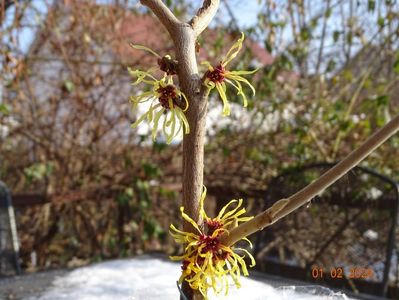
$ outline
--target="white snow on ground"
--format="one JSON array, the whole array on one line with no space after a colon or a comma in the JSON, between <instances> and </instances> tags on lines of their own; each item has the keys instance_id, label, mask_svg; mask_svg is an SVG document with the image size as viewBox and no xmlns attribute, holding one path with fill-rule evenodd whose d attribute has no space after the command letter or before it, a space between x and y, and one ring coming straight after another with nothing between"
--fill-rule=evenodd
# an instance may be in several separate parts
<instances>
[{"instance_id":1,"label":"white snow on ground","mask_svg":"<svg viewBox=\"0 0 399 300\"><path fill-rule=\"evenodd\" d=\"M116 299L125 300L174 300L179 299L179 292L175 283L180 275L180 268L178 264L147 256L126 260L118 260L101 263L77 269L63 277L57 278L44 294L39 297L30 297L25 300L110 300ZM326 288L318 286L302 286L298 287L288 286L277 288L262 282L242 277L242 288L236 289L232 284L228 297L217 297L210 294L210 299L253 300L283 300L350 299L341 293L335 293Z\"/></svg>"}]
</instances>

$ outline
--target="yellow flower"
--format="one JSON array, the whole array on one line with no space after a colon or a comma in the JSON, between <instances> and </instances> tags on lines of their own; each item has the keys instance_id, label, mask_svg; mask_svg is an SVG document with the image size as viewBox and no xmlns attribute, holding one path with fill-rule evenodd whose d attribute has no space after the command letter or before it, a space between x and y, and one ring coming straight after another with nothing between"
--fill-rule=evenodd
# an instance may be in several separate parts
<instances>
[{"instance_id":1,"label":"yellow flower","mask_svg":"<svg viewBox=\"0 0 399 300\"><path fill-rule=\"evenodd\" d=\"M226 92L226 82L233 86L237 91L237 95L240 95L243 99L243 106L247 108L248 102L246 95L244 94L241 82L247 84L251 89L255 96L255 89L248 80L241 76L255 73L258 69L251 71L229 71L225 69L228 63L234 59L237 55L241 49L244 38L244 34L243 32L241 38L232 46L223 59L217 66L214 67L207 61L201 63L208 67L208 70L205 74L204 84L210 89L216 88L222 100L223 104L223 115L226 116L230 114L230 106L227 99Z\"/></svg>"},{"instance_id":2,"label":"yellow flower","mask_svg":"<svg viewBox=\"0 0 399 300\"><path fill-rule=\"evenodd\" d=\"M167 144L170 144L174 137L178 135L181 129L187 134L189 133L189 125L184 112L188 109L188 101L186 97L174 84L171 76L167 78L165 77L160 80L158 80L148 72L129 69L130 73L138 79L132 85L136 85L143 82L152 86L152 90L143 93L137 96L131 96L130 98L134 108L140 103L152 101L149 110L132 124L132 128L136 128L140 123L146 119L149 123L153 123L152 134L153 141L155 140L160 118L165 115L162 127L163 132L166 138Z\"/></svg>"},{"instance_id":3,"label":"yellow flower","mask_svg":"<svg viewBox=\"0 0 399 300\"><path fill-rule=\"evenodd\" d=\"M140 50L146 51L157 57L157 62L160 69L168 75L176 75L177 73L177 61L172 59L170 55L166 55L162 57L157 53L151 49L147 47L140 45L130 44L131 47L135 49ZM154 69L150 69L149 71L154 71Z\"/></svg>"},{"instance_id":4,"label":"yellow flower","mask_svg":"<svg viewBox=\"0 0 399 300\"><path fill-rule=\"evenodd\" d=\"M170 232L176 242L185 245L184 254L181 256L171 256L171 260L182 260L182 274L178 282L187 281L191 288L200 291L203 296L207 299L207 292L210 287L217 294L221 293L224 289L227 296L228 290L228 275L230 275L237 287L241 286L239 280L242 271L245 276L249 276L244 257L239 255L234 251L241 251L248 255L251 260L251 267L255 266L255 261L253 257L246 249L223 245L219 240L222 234L226 232L230 229L237 226L239 222L244 222L249 220L253 217L241 217L246 212L245 208L240 208L242 204L242 199L230 201L219 213L215 218L208 217L204 210L204 200L206 196L206 188L204 188L200 202L200 213L203 217L206 230L202 230L194 220L184 213L184 208L180 207L182 217L196 229L198 233L185 232L178 229L172 224L170 227ZM236 202L237 204L232 210L227 211L228 207ZM252 247L251 243L248 239L244 238L250 245Z\"/></svg>"}]
</instances>

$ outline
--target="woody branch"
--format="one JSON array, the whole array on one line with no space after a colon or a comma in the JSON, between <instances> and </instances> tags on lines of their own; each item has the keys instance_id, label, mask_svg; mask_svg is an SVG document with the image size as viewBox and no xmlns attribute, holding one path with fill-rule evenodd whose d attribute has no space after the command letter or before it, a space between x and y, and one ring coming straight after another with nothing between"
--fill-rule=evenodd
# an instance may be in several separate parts
<instances>
[{"instance_id":1,"label":"woody branch","mask_svg":"<svg viewBox=\"0 0 399 300\"><path fill-rule=\"evenodd\" d=\"M168 31L174 43L177 62L178 60L178 73L179 81L182 90L188 98L190 105L186 114L190 128L190 134L184 136L183 145L183 204L190 216L200 224L201 224L199 213L199 200L202 192L203 178L203 152L208 89L202 85L201 79L199 75L195 53L195 42L197 37L209 24L216 12L219 5L219 0L208 0L204 1L203 5L189 23L184 23L178 20L164 3L159 0L141 0L141 3L151 9ZM191 230L190 225L185 223L185 228Z\"/></svg>"},{"instance_id":2,"label":"woody branch","mask_svg":"<svg viewBox=\"0 0 399 300\"><path fill-rule=\"evenodd\" d=\"M198 36L209 24L217 11L219 4L219 0L205 0L202 6L189 23L185 23L178 20L163 2L159 0L141 0L141 4L149 7L158 18L168 31L174 43L175 52L178 63L178 76L181 89L187 97L190 104L186 114L190 129L190 134L184 135L183 142L183 178L182 182L183 198L183 204L189 216L201 226L203 221L199 213L199 206L203 183L205 122L207 109L207 102L209 90L204 86L198 73L198 68L196 59L195 44ZM192 291L186 284L182 289L188 297L192 299L200 299L203 297L199 293ZM194 232L194 229L191 224L184 222L183 226L185 231Z\"/></svg>"},{"instance_id":3,"label":"woody branch","mask_svg":"<svg viewBox=\"0 0 399 300\"><path fill-rule=\"evenodd\" d=\"M239 240L268 226L274 223L308 202L314 197L322 192L348 172L399 130L399 115L398 115L367 139L361 146L353 151L340 162L317 179L304 188L287 199L282 199L278 201L271 207L252 219L232 229L229 234L225 234L221 239L221 242L226 245L233 245Z\"/></svg>"}]
</instances>

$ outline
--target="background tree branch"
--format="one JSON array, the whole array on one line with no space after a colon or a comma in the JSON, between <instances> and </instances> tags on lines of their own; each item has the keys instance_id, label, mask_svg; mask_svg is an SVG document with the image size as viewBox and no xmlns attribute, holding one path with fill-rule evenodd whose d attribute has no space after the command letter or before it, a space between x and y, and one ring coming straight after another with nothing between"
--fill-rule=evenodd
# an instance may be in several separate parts
<instances>
[{"instance_id":1,"label":"background tree branch","mask_svg":"<svg viewBox=\"0 0 399 300\"><path fill-rule=\"evenodd\" d=\"M0 0L0 25L2 24L5 17L5 14L7 10L8 9L14 5L15 5L20 2L28 2L31 0Z\"/></svg>"}]
</instances>

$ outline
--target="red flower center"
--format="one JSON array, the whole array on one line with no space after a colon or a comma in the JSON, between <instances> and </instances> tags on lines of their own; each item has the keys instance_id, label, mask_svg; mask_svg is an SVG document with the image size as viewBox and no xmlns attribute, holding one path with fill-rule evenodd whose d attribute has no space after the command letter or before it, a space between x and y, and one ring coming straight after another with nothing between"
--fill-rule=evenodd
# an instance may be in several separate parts
<instances>
[{"instance_id":1,"label":"red flower center","mask_svg":"<svg viewBox=\"0 0 399 300\"><path fill-rule=\"evenodd\" d=\"M176 89L174 85L166 85L168 86L160 87L155 91L160 94L159 95L158 99L162 106L167 109L170 109L169 104L169 99L171 99L175 105L178 98L178 97Z\"/></svg>"},{"instance_id":2,"label":"red flower center","mask_svg":"<svg viewBox=\"0 0 399 300\"><path fill-rule=\"evenodd\" d=\"M219 249L220 243L218 237L214 237L207 235L201 235L200 238L200 242L201 244L205 244L205 246L202 251L202 253L210 252L217 253Z\"/></svg>"},{"instance_id":3,"label":"red flower center","mask_svg":"<svg viewBox=\"0 0 399 300\"><path fill-rule=\"evenodd\" d=\"M205 244L205 245L204 249L203 247L201 253L204 254L208 252L212 252L212 259L215 263L219 260L226 260L229 256L229 252L226 251L221 248L222 245L219 240L219 237L214 237L207 235L201 235L200 238L199 244ZM205 259L200 256L198 256L196 260L197 264L201 266L203 264L204 260Z\"/></svg>"},{"instance_id":4,"label":"red flower center","mask_svg":"<svg viewBox=\"0 0 399 300\"><path fill-rule=\"evenodd\" d=\"M222 222L219 221L214 219L210 219L205 221L206 224L208 229L208 234L211 235L218 229L222 228L223 226Z\"/></svg>"},{"instance_id":5,"label":"red flower center","mask_svg":"<svg viewBox=\"0 0 399 300\"><path fill-rule=\"evenodd\" d=\"M158 64L161 70L165 72L168 75L176 75L177 73L177 69L176 71L177 65L176 67L177 62L173 60L168 56L164 56L164 57L158 59Z\"/></svg>"},{"instance_id":6,"label":"red flower center","mask_svg":"<svg viewBox=\"0 0 399 300\"><path fill-rule=\"evenodd\" d=\"M216 67L215 66L213 71L207 71L205 76L211 81L215 83L219 82L220 83L224 81L225 77L225 69L220 62Z\"/></svg>"}]
</instances>

